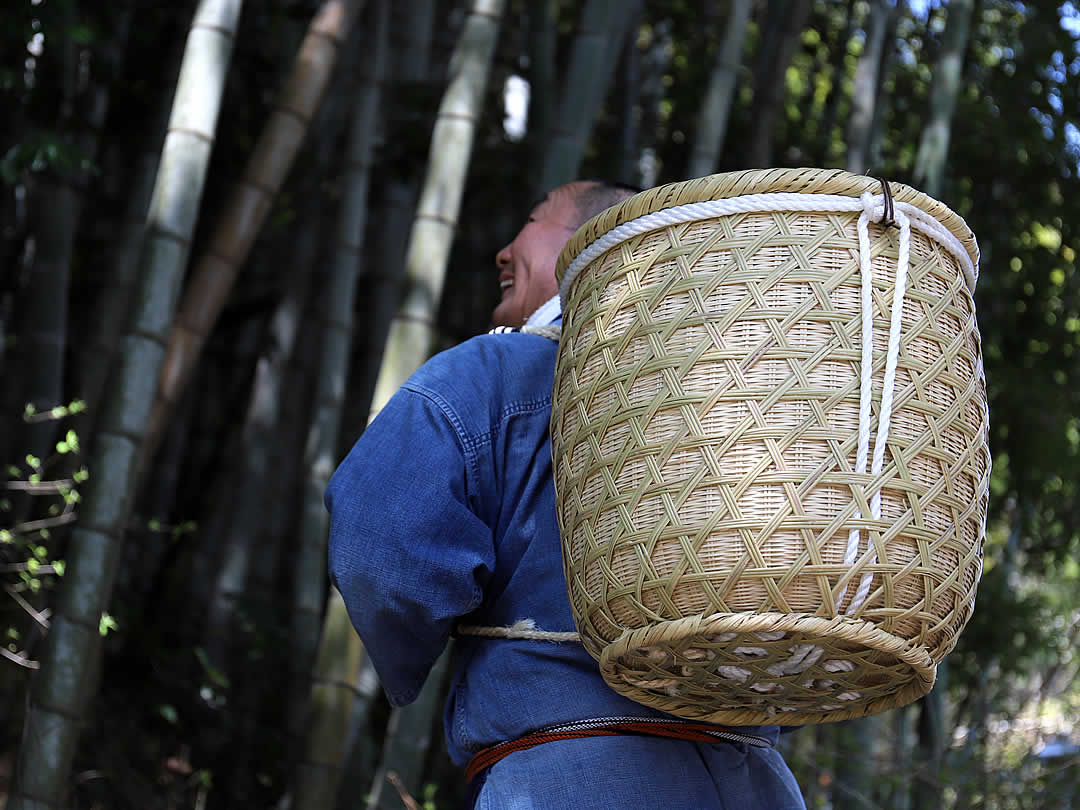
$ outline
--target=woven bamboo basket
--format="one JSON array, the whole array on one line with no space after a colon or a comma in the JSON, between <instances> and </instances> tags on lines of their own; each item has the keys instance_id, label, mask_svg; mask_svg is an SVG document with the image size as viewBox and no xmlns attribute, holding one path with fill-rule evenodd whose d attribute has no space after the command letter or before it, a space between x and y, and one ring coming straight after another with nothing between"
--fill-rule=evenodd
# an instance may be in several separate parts
<instances>
[{"instance_id":1,"label":"woven bamboo basket","mask_svg":"<svg viewBox=\"0 0 1080 810\"><path fill-rule=\"evenodd\" d=\"M973 299L979 255L974 237L960 216L917 190L839 171L801 169L738 172L665 186L636 195L586 223L569 242L557 262L564 312L551 425L552 454L566 579L579 634L611 687L636 701L682 717L728 724L804 724L864 716L911 702L931 690L937 669L971 614L981 569L990 465L985 385Z\"/></svg>"}]
</instances>

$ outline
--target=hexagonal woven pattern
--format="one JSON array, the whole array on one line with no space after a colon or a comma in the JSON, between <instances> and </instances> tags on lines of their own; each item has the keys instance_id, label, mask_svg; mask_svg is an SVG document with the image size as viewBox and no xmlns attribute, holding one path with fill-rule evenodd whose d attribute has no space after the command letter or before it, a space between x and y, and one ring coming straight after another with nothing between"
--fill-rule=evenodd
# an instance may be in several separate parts
<instances>
[{"instance_id":1,"label":"hexagonal woven pattern","mask_svg":"<svg viewBox=\"0 0 1080 810\"><path fill-rule=\"evenodd\" d=\"M728 214L666 225L624 238L579 269L564 297L564 320L557 364L551 440L565 571L572 609L584 643L612 687L637 701L683 717L732 724L800 724L867 715L910 702L931 688L937 663L952 649L971 612L981 567L990 467L987 406L974 304L956 251L913 227L899 319L892 314L900 253L898 229L868 224L873 357L871 429L878 430L891 322L900 324L888 434L880 472L857 472L864 318L857 211L780 210ZM776 170L712 176L639 194L586 224L559 257L560 279L577 255L619 225L690 202L789 192L854 198L882 192L874 179L825 170ZM975 240L961 219L941 204L906 186L890 184L895 199L934 216L978 266Z\"/></svg>"}]
</instances>

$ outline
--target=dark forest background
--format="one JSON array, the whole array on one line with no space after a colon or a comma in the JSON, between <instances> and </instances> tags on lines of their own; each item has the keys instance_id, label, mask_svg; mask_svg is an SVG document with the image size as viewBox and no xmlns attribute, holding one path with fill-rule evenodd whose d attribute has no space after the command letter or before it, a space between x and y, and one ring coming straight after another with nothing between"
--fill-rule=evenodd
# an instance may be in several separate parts
<instances>
[{"instance_id":1,"label":"dark forest background","mask_svg":"<svg viewBox=\"0 0 1080 810\"><path fill-rule=\"evenodd\" d=\"M783 744L811 808L1070 808L1080 797L1080 661L1080 273L1080 9L1075 3L992 0L284 0L157 3L13 0L0 7L0 305L0 808L457 807L464 785L442 749L440 697L448 661L441 659L417 705L391 713L327 585L321 487L380 403L427 354L485 330L499 291L493 259L545 189L577 177L605 177L645 187L715 172L766 166L831 166L911 184L943 200L969 222L983 249L977 301L989 389L994 466L985 569L974 616L927 699L876 718L797 730Z\"/></svg>"}]
</instances>

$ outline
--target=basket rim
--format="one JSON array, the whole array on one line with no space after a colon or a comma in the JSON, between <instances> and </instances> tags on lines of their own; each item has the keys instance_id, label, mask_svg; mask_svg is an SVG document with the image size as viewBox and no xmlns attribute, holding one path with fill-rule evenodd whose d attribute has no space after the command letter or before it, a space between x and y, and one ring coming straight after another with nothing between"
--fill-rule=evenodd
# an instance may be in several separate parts
<instances>
[{"instance_id":1,"label":"basket rim","mask_svg":"<svg viewBox=\"0 0 1080 810\"><path fill-rule=\"evenodd\" d=\"M750 612L688 616L638 628L625 629L619 637L603 646L597 655L586 644L586 650L597 660L606 683L615 691L641 704L688 719L733 725L799 725L831 722L868 716L908 704L928 693L935 683L937 666L941 659L935 659L925 647L887 632L868 620L839 615L831 618L798 613ZM889 654L910 667L912 677L901 689L868 701L854 701L852 706L843 708L768 712L754 708L732 708L716 710L695 700L662 694L622 682L617 675L617 662L628 650L660 643L677 643L681 639L701 633L773 631L805 632L822 637L859 643L868 648Z\"/></svg>"},{"instance_id":2,"label":"basket rim","mask_svg":"<svg viewBox=\"0 0 1080 810\"><path fill-rule=\"evenodd\" d=\"M591 244L614 228L652 213L691 203L728 199L750 194L787 193L843 195L858 199L864 192L881 193L881 181L874 177L853 174L839 169L805 168L753 169L716 174L660 186L635 194L586 221L572 236L559 255L556 266L556 281L561 286L568 267L578 255ZM910 204L934 217L959 240L967 252L977 272L980 254L975 237L965 220L943 203L903 183L889 181L889 188L894 200Z\"/></svg>"}]
</instances>

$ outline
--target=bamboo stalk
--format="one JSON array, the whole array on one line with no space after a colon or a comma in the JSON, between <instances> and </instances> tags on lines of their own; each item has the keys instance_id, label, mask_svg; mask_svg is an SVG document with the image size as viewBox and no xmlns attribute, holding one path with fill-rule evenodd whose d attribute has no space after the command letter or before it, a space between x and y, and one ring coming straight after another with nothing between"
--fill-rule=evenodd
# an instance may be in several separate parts
<instances>
[{"instance_id":1,"label":"bamboo stalk","mask_svg":"<svg viewBox=\"0 0 1080 810\"><path fill-rule=\"evenodd\" d=\"M296 56L293 69L248 162L242 179L235 187L208 248L194 268L171 334L150 422L142 464L144 470L160 440L166 424L182 392L192 376L207 337L220 316L226 300L285 179L326 90L343 43L362 6L364 0L325 0L312 22Z\"/></svg>"},{"instance_id":2,"label":"bamboo stalk","mask_svg":"<svg viewBox=\"0 0 1080 810\"><path fill-rule=\"evenodd\" d=\"M47 175L33 196L32 205L36 219L35 260L30 270L28 288L20 304L25 325L16 344L16 355L22 359L22 374L26 381L25 401L45 411L65 401L65 377L70 375L66 361L74 338L69 333L69 297L75 253L76 236L82 223L89 172L81 169L69 177ZM93 67L91 80L81 79L79 65L86 48L70 38L64 48L69 63L65 71L65 101L60 115L74 117L78 106L78 134L68 140L92 159L96 159L110 100L108 74L120 71L131 27L133 9L123 6L114 21L108 41L99 58L85 63ZM55 420L26 427L19 450L43 457L52 451L57 429ZM31 508L29 499L18 499L14 512L17 520L26 516ZM63 16L74 14L73 5ZM74 25L73 16L66 24Z\"/></svg>"},{"instance_id":3,"label":"bamboo stalk","mask_svg":"<svg viewBox=\"0 0 1080 810\"><path fill-rule=\"evenodd\" d=\"M583 9L574 43L558 115L545 153L544 166L536 196L576 179L589 137L611 80L615 59L607 57L608 49L618 51L620 40L616 32L622 30L619 21L628 10L613 0L588 0Z\"/></svg>"},{"instance_id":4,"label":"bamboo stalk","mask_svg":"<svg viewBox=\"0 0 1080 810\"><path fill-rule=\"evenodd\" d=\"M950 140L951 124L962 76L963 62L975 0L954 0L948 5L946 25L941 52L935 68L930 94L930 118L922 134L915 164L914 176L924 192L933 197L939 197L944 183L945 165Z\"/></svg>"},{"instance_id":5,"label":"bamboo stalk","mask_svg":"<svg viewBox=\"0 0 1080 810\"><path fill-rule=\"evenodd\" d=\"M752 0L732 0L723 42L717 54L716 62L710 75L705 101L702 107L688 170L688 177L699 177L715 172L723 147L729 115L734 99L736 82L746 39L746 31L752 7Z\"/></svg>"},{"instance_id":6,"label":"bamboo stalk","mask_svg":"<svg viewBox=\"0 0 1080 810\"><path fill-rule=\"evenodd\" d=\"M494 52L505 0L474 0L450 64L451 77L441 103L431 141L428 170L406 256L406 295L390 328L387 349L376 386L374 411L379 410L388 398L427 357L435 339L434 319L441 293L464 186L475 129ZM311 726L326 730L318 735L320 744L339 755L335 768L309 751L306 763L321 762L324 779L336 785L345 748L344 737L330 738L332 730L345 733L323 714L331 710L351 718L354 699L353 679L339 686L339 699L316 701ZM321 497L334 463L327 451L315 456L311 469L319 476L311 488L318 497L318 523L313 510L304 510L310 528L305 530L305 544L318 547L321 574L325 575L326 516L321 507ZM332 591L326 610L325 628L349 624L343 601ZM351 661L359 659L363 646L354 632L346 637L346 647L336 655ZM330 442L325 449L333 453L339 421L326 425L317 417L313 424ZM321 664L330 659L324 653L328 644L337 644L337 635L325 629L318 659ZM328 374L325 367L321 377L344 391L342 372ZM317 667L315 683L341 683ZM340 406L335 413L340 420Z\"/></svg>"},{"instance_id":7,"label":"bamboo stalk","mask_svg":"<svg viewBox=\"0 0 1080 810\"><path fill-rule=\"evenodd\" d=\"M345 179L346 194L339 219L334 258L328 283L322 354L304 462L305 475L300 544L296 560L292 632L296 670L291 727L309 729L294 780L294 799L298 808L330 807L336 797L353 703L352 685L356 682L363 659L363 646L353 643L355 636L337 591L325 592L328 518L321 499L334 466L343 407L353 325L353 314L367 214L370 168L389 51L389 0L376 0L373 44L364 77L358 87L351 120ZM320 623L323 605L329 601L320 644ZM310 722L304 717L309 689L311 713ZM309 675L314 658L314 676Z\"/></svg>"},{"instance_id":8,"label":"bamboo stalk","mask_svg":"<svg viewBox=\"0 0 1080 810\"><path fill-rule=\"evenodd\" d=\"M527 137L529 143L530 167L529 171L530 185L536 188L541 184L546 143L555 124L557 75L556 62L558 42L558 0L529 0L528 11L529 80L530 84Z\"/></svg>"},{"instance_id":9,"label":"bamboo stalk","mask_svg":"<svg viewBox=\"0 0 1080 810\"><path fill-rule=\"evenodd\" d=\"M100 435L89 466L93 471L68 556L68 567L32 691L7 810L46 810L63 806L82 717L88 698L86 685L94 680L90 669L100 647L99 621L110 596L134 483L134 467L149 415L150 396L145 381L156 379L201 198L242 0L202 0L197 8L187 43L150 210L148 237L143 245L141 282L131 326L122 347L116 382L108 391Z\"/></svg>"},{"instance_id":10,"label":"bamboo stalk","mask_svg":"<svg viewBox=\"0 0 1080 810\"><path fill-rule=\"evenodd\" d=\"M376 413L411 373L426 360L435 339L433 320L441 296L450 249L457 222L475 129L493 55L504 0L474 0L458 47L451 61L451 79L441 103L433 132L429 153L428 170L406 256L406 287L404 299L390 328L386 352L376 386L372 414Z\"/></svg>"},{"instance_id":11,"label":"bamboo stalk","mask_svg":"<svg viewBox=\"0 0 1080 810\"><path fill-rule=\"evenodd\" d=\"M847 170L855 174L862 174L867 170L870 157L872 128L877 106L883 104L884 100L878 92L886 36L891 27L892 9L887 0L878 0L871 8L865 46L856 69L847 141L848 145Z\"/></svg>"},{"instance_id":12,"label":"bamboo stalk","mask_svg":"<svg viewBox=\"0 0 1080 810\"><path fill-rule=\"evenodd\" d=\"M759 58L759 66L755 77L753 121L753 131L747 157L748 167L764 167L772 165L772 154L777 124L780 119L786 93L786 70L798 45L810 7L810 0L769 0L765 31Z\"/></svg>"}]
</instances>

